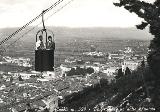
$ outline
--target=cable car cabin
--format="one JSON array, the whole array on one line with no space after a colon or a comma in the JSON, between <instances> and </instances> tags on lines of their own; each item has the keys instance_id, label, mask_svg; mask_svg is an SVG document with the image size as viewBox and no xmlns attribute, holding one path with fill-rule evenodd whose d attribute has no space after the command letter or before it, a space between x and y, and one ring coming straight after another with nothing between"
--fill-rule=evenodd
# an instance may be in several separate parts
<instances>
[{"instance_id":1,"label":"cable car cabin","mask_svg":"<svg viewBox=\"0 0 160 112\"><path fill-rule=\"evenodd\" d=\"M55 43L53 38L54 36L53 32L52 35L53 36L48 36L48 32L47 34L48 31L45 29L41 29L43 30L39 30L37 33L36 38L36 43L35 58L35 71L41 71L39 72L48 71L54 71L54 57ZM44 39L45 36L45 40ZM43 42L45 41L45 43Z\"/></svg>"}]
</instances>

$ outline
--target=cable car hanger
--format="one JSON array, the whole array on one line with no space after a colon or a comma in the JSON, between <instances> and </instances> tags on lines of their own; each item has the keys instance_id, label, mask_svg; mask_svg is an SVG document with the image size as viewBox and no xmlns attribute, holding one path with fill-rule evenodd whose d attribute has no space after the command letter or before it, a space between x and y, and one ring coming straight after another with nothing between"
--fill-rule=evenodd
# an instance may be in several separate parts
<instances>
[{"instance_id":1,"label":"cable car hanger","mask_svg":"<svg viewBox=\"0 0 160 112\"><path fill-rule=\"evenodd\" d=\"M43 28L37 32L36 37L36 43L37 41L37 37L40 32L42 33L42 36L44 31L46 35L46 43L47 41L47 31L45 30L47 30L44 23L44 15L47 9L45 10L43 10L41 14L42 14L42 22Z\"/></svg>"},{"instance_id":2,"label":"cable car hanger","mask_svg":"<svg viewBox=\"0 0 160 112\"><path fill-rule=\"evenodd\" d=\"M42 18L43 30L45 31L46 30L44 22L44 14L46 10L43 10L42 13Z\"/></svg>"}]
</instances>

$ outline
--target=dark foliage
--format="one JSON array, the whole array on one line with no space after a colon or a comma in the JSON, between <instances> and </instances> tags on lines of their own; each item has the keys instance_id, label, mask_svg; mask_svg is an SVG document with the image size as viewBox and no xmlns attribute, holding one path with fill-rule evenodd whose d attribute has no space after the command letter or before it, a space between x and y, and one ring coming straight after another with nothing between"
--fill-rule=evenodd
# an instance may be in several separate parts
<instances>
[{"instance_id":1,"label":"dark foliage","mask_svg":"<svg viewBox=\"0 0 160 112\"><path fill-rule=\"evenodd\" d=\"M77 64L84 64L85 62L81 60L77 60L77 62L76 60Z\"/></svg>"},{"instance_id":2,"label":"dark foliage","mask_svg":"<svg viewBox=\"0 0 160 112\"><path fill-rule=\"evenodd\" d=\"M19 81L23 81L22 77L20 76L18 77Z\"/></svg>"},{"instance_id":3,"label":"dark foliage","mask_svg":"<svg viewBox=\"0 0 160 112\"><path fill-rule=\"evenodd\" d=\"M13 77L11 75L10 80L10 82L13 82Z\"/></svg>"},{"instance_id":4,"label":"dark foliage","mask_svg":"<svg viewBox=\"0 0 160 112\"><path fill-rule=\"evenodd\" d=\"M86 69L86 73L90 74L93 73L94 73L94 69L90 67Z\"/></svg>"},{"instance_id":5,"label":"dark foliage","mask_svg":"<svg viewBox=\"0 0 160 112\"><path fill-rule=\"evenodd\" d=\"M71 76L76 74L75 69L76 68L71 68L71 70L66 74L69 76Z\"/></svg>"},{"instance_id":6,"label":"dark foliage","mask_svg":"<svg viewBox=\"0 0 160 112\"><path fill-rule=\"evenodd\" d=\"M125 75L131 75L131 72L129 68L127 67L126 66Z\"/></svg>"},{"instance_id":7,"label":"dark foliage","mask_svg":"<svg viewBox=\"0 0 160 112\"><path fill-rule=\"evenodd\" d=\"M85 69L78 67L77 67L75 71L77 73L74 75L85 75Z\"/></svg>"},{"instance_id":8,"label":"dark foliage","mask_svg":"<svg viewBox=\"0 0 160 112\"><path fill-rule=\"evenodd\" d=\"M145 27L149 24L145 22L142 22L140 25L136 25L137 29L141 29L141 30L145 29Z\"/></svg>"},{"instance_id":9,"label":"dark foliage","mask_svg":"<svg viewBox=\"0 0 160 112\"><path fill-rule=\"evenodd\" d=\"M84 68L80 68L78 65L75 70L75 68L71 68L71 70L66 74L69 76L77 75L81 75L86 76L84 75L89 74L94 73L94 69L90 67L86 69Z\"/></svg>"},{"instance_id":10,"label":"dark foliage","mask_svg":"<svg viewBox=\"0 0 160 112\"><path fill-rule=\"evenodd\" d=\"M151 72L150 69L146 68L142 68L141 65L138 69L138 70L132 72L132 75L122 75L124 76L116 80L117 81L110 84L107 83L109 82L105 79L101 79L100 82L101 83L98 83L89 87L87 87L83 88L83 90L77 93L74 93L65 97L65 101L62 105L62 107L64 106L68 108L72 108L75 109L88 105L88 107L89 109L91 105L97 105L99 101L101 101L99 102L106 101L107 98L107 105L117 106L119 107L122 103L124 98L126 98L129 94L133 93L132 94L128 99L131 105L138 110L139 108L140 103L141 105L142 100L146 98L145 91L144 89L145 85L143 81L143 73L146 77L145 78L148 88L150 84L147 84L151 81L149 81ZM129 108L128 105L123 104L124 105L120 108L127 109ZM102 99L102 96L99 95L103 93L103 96L105 96L103 100ZM100 98L101 100L95 100L97 97L101 97ZM92 100L94 104L89 105ZM123 112L129 112L127 111L120 111ZM113 99L113 95L115 96ZM98 102L95 102L93 101L97 101ZM153 111L148 111L151 112Z\"/></svg>"},{"instance_id":11,"label":"dark foliage","mask_svg":"<svg viewBox=\"0 0 160 112\"><path fill-rule=\"evenodd\" d=\"M108 86L108 80L106 79L101 79L100 82L100 84L98 83L88 87L83 88L83 90L77 93L72 93L72 94L65 97L65 101L63 105L61 106L66 106L73 109L77 109L77 108L86 106L89 100L91 100L91 96L93 97L94 94L96 96L103 91L105 87L105 91L107 87L108 89L109 84Z\"/></svg>"},{"instance_id":12,"label":"dark foliage","mask_svg":"<svg viewBox=\"0 0 160 112\"><path fill-rule=\"evenodd\" d=\"M122 68L120 68L119 70L118 68L118 73L115 78L118 79L122 77L124 75L122 71Z\"/></svg>"},{"instance_id":13,"label":"dark foliage","mask_svg":"<svg viewBox=\"0 0 160 112\"><path fill-rule=\"evenodd\" d=\"M141 67L144 68L145 68L145 63L144 59L141 63Z\"/></svg>"},{"instance_id":14,"label":"dark foliage","mask_svg":"<svg viewBox=\"0 0 160 112\"><path fill-rule=\"evenodd\" d=\"M137 28L142 30L148 26L149 26L149 30L152 35L154 35L154 39L151 42L149 47L150 49L149 55L147 60L151 71L152 73L152 81L151 79L152 85L152 92L153 94L151 95L152 101L154 104L157 112L159 112L160 110L160 90L160 69L160 0L154 0L153 3L149 3L144 1L138 0L120 0L119 3L114 3L115 6L122 7L122 6L127 10L130 12L134 12L135 13L141 18L144 20L140 25L137 25Z\"/></svg>"}]
</instances>

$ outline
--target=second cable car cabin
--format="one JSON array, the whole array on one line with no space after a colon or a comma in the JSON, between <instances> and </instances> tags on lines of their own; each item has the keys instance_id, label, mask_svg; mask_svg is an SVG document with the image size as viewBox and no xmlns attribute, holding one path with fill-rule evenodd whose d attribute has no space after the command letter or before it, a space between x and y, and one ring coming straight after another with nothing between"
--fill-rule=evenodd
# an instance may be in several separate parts
<instances>
[{"instance_id":1,"label":"second cable car cabin","mask_svg":"<svg viewBox=\"0 0 160 112\"><path fill-rule=\"evenodd\" d=\"M54 71L54 52L55 48L54 35L52 32L46 29L41 29L43 30L39 30L36 35L36 43L35 58L35 70L38 71L42 72L45 71ZM48 36L48 32L51 32L50 36L49 34Z\"/></svg>"}]
</instances>

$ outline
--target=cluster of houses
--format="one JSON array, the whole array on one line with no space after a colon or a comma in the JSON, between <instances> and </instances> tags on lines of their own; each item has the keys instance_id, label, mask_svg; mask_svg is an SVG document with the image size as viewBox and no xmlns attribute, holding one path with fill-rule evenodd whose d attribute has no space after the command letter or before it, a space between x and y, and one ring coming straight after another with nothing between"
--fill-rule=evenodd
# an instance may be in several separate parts
<instances>
[{"instance_id":1,"label":"cluster of houses","mask_svg":"<svg viewBox=\"0 0 160 112\"><path fill-rule=\"evenodd\" d=\"M139 66L140 66L142 60L134 60L136 61L130 60L124 60L123 62L119 63L110 63L102 64L98 63L88 64L80 65L81 68L86 68L90 67L93 68L95 73L105 73L107 77L108 76L112 76L114 77L118 71L118 69L122 68L122 71L125 72L125 70L127 67L132 71L136 70L138 67ZM66 77L66 73L72 69L70 68L73 68L77 66L78 65L74 66L68 66L63 64L61 65L60 66L61 73L65 75Z\"/></svg>"},{"instance_id":2,"label":"cluster of houses","mask_svg":"<svg viewBox=\"0 0 160 112\"><path fill-rule=\"evenodd\" d=\"M65 83L62 81L59 83L58 84L56 80L59 79L56 77L54 72L46 72L42 73L34 71L29 71L31 72L10 72L6 73L4 72L0 72L1 79L0 80L1 84L0 82L0 111L7 112L24 112L29 109L31 110L33 109L37 109L37 111L42 112L46 110L46 108L49 112L53 112L53 111L58 108L58 103L60 99L59 92L60 89L65 88L63 85L67 85L66 84L62 84L62 85L64 87L59 87L60 83ZM22 80L18 80L20 76ZM7 107L9 108L4 108Z\"/></svg>"},{"instance_id":3,"label":"cluster of houses","mask_svg":"<svg viewBox=\"0 0 160 112\"><path fill-rule=\"evenodd\" d=\"M87 52L82 54L85 55L90 56L90 60L92 56L101 56L106 57L105 63L101 63L101 61L92 62L89 60L84 60L84 58L83 58L80 60L85 62L82 64L76 64L76 58L72 57L73 58L67 59L65 60L65 64L60 65L60 68L62 72L62 74L66 74L67 72L71 70L71 68L75 67L76 66L80 66L81 68L85 68L90 67L94 69L95 73L100 73L98 72L104 73L108 76L115 76L115 75L118 71L118 69L122 68L122 71L125 72L125 70L127 67L132 71L136 70L139 65L140 67L140 63L141 65L142 60L146 61L146 57L145 55L141 55L135 54L134 53L131 47L126 47L124 51L120 50L122 51L118 53L108 53L108 55L103 54L105 53L99 52L95 52L97 51L91 52Z\"/></svg>"},{"instance_id":4,"label":"cluster of houses","mask_svg":"<svg viewBox=\"0 0 160 112\"><path fill-rule=\"evenodd\" d=\"M0 62L0 64L8 64L20 66L27 67L32 67L32 63L31 65L30 60L31 62L30 58L25 58L21 57L17 58L6 56L4 56L3 59L5 61Z\"/></svg>"},{"instance_id":5,"label":"cluster of houses","mask_svg":"<svg viewBox=\"0 0 160 112\"><path fill-rule=\"evenodd\" d=\"M101 52L93 51L95 52L87 52L83 53L83 55L90 56L95 56L100 57L105 56L105 54Z\"/></svg>"}]
</instances>

